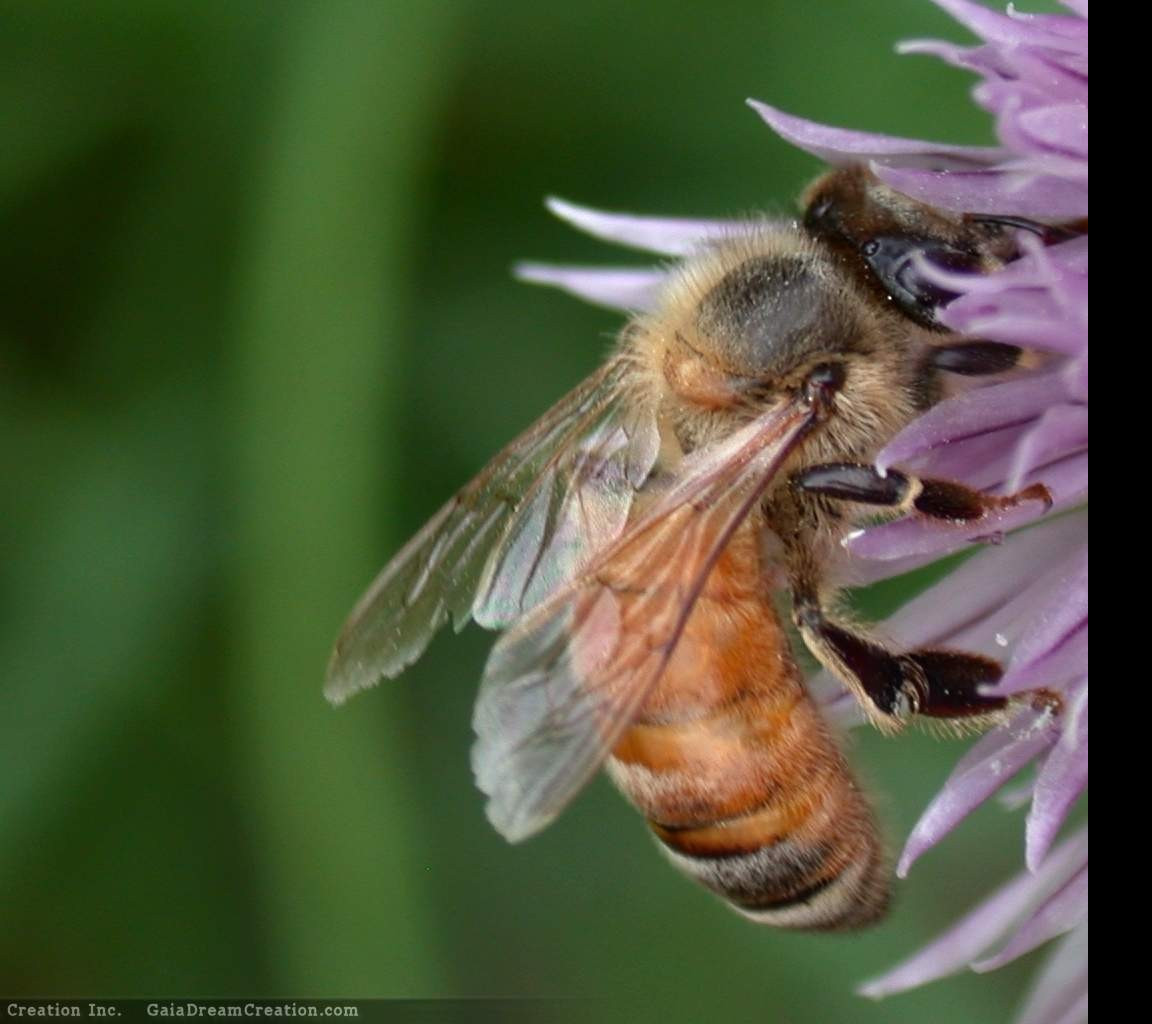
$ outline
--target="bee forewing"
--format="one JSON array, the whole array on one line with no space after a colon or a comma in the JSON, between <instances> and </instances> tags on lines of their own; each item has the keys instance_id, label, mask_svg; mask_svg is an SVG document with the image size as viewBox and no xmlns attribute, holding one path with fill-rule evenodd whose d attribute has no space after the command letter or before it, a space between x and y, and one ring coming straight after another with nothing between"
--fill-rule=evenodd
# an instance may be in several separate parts
<instances>
[{"instance_id":1,"label":"bee forewing","mask_svg":"<svg viewBox=\"0 0 1152 1024\"><path fill-rule=\"evenodd\" d=\"M382 571L348 618L329 661L325 695L337 703L383 678L395 676L422 655L434 633L451 618L458 630L473 616L483 626L500 629L572 578L588 552L616 536L626 520L633 496L654 464L658 438L651 412L632 404L620 389L625 370L619 361L612 361L566 396L541 419L496 456L484 471L447 503Z\"/></svg>"},{"instance_id":2,"label":"bee forewing","mask_svg":"<svg viewBox=\"0 0 1152 1024\"><path fill-rule=\"evenodd\" d=\"M505 628L573 579L579 566L618 538L627 522L635 494L643 486L656 461L660 438L651 406L635 406L623 399L608 408L592 430L573 444L562 459L549 464L532 483L488 562L471 612L477 624L493 629Z\"/></svg>"},{"instance_id":3,"label":"bee forewing","mask_svg":"<svg viewBox=\"0 0 1152 1024\"><path fill-rule=\"evenodd\" d=\"M473 767L479 788L489 796L487 814L497 830L514 842L546 827L592 776L663 673L703 586L722 551L813 420L813 410L798 400L763 415L724 443L686 458L680 479L614 541L584 566L579 578L532 611L497 642L488 661L474 716Z\"/></svg>"}]
</instances>

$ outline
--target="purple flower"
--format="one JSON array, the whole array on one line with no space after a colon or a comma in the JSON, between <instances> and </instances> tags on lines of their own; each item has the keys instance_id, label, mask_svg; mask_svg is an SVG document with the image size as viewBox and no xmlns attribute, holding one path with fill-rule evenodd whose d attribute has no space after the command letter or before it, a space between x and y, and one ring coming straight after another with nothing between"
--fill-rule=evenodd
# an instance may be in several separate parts
<instances>
[{"instance_id":1,"label":"purple flower","mask_svg":"<svg viewBox=\"0 0 1152 1024\"><path fill-rule=\"evenodd\" d=\"M849 131L808 122L753 101L751 105L781 137L833 164L864 163L893 188L941 208L1077 226L1083 233L1053 245L1022 234L1023 256L995 275L960 275L924 265L922 271L959 296L943 312L944 323L959 334L1008 342L1037 353L1037 369L1019 379L973 388L933 408L892 441L877 459L880 467L898 466L1006 493L1040 481L1050 489L1056 505L1046 516L1031 502L971 529L909 518L861 531L846 543L861 582L898 574L993 536L997 540L895 615L885 631L909 644L946 644L993 655L1007 665L995 692L1014 695L1041 687L1060 696L1062 710L1034 701L971 746L912 831L897 867L900 875L971 812L1031 764L1035 775L1011 797L1030 804L1025 827L1025 870L927 947L861 990L872 998L889 995L963 969L989 971L1061 935L1019 1018L1020 1024L1069 1023L1087 1019L1087 829L1057 840L1069 812L1087 784L1087 301L1088 279L1087 206L1087 1L1065 0L1069 15L1002 14L967 0L934 0L982 40L975 47L928 41L906 43L902 52L934 55L981 76L972 96L995 119L998 147L952 146ZM552 212L597 237L663 255L682 256L710 237L739 229L739 222L649 218L597 212L552 199ZM551 284L598 304L633 311L647 308L665 275L660 269L567 268L525 264L518 271L524 279ZM851 719L854 703L824 680L830 713Z\"/></svg>"}]
</instances>

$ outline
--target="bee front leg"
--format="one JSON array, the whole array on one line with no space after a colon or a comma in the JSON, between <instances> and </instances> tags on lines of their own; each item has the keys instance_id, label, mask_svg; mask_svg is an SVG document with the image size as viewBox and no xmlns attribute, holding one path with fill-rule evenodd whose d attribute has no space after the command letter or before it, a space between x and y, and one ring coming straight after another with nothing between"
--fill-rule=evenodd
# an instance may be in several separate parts
<instances>
[{"instance_id":1,"label":"bee front leg","mask_svg":"<svg viewBox=\"0 0 1152 1024\"><path fill-rule=\"evenodd\" d=\"M865 635L829 619L815 599L794 594L794 621L808 648L821 664L848 686L875 725L888 733L902 728L912 714L943 719L977 719L995 715L1007 707L1007 698L985 695L982 690L1002 678L1002 668L995 660L976 654L944 649L920 648L897 655Z\"/></svg>"},{"instance_id":2,"label":"bee front leg","mask_svg":"<svg viewBox=\"0 0 1152 1024\"><path fill-rule=\"evenodd\" d=\"M955 522L969 522L977 520L992 512L1006 510L1028 501L1042 502L1049 509L1052 504L1051 494L1043 484L1034 484L1008 496L990 495L957 482L933 478L921 478L895 470L889 470L883 474L874 466L860 463L829 463L806 468L792 476L792 485L803 492L834 499L918 512L931 518Z\"/></svg>"},{"instance_id":3,"label":"bee front leg","mask_svg":"<svg viewBox=\"0 0 1152 1024\"><path fill-rule=\"evenodd\" d=\"M969 340L933 347L929 356L929 363L935 369L960 375L974 377L994 375L1015 369L1028 361L1024 348L1000 342L981 340Z\"/></svg>"},{"instance_id":4,"label":"bee front leg","mask_svg":"<svg viewBox=\"0 0 1152 1024\"><path fill-rule=\"evenodd\" d=\"M886 732L900 729L912 715L955 720L977 720L997 717L1009 706L1006 698L986 695L983 690L999 681L1004 671L998 662L982 655L948 649L920 648L896 654L866 635L829 617L820 602L819 574L802 553L803 545L791 546L794 622L814 657L851 689L873 723ZM811 466L793 475L792 486L800 493L862 504L895 508L954 523L975 522L989 513L1009 509L1029 500L1052 506L1049 489L1037 483L1009 496L990 495L953 481L916 477L893 469L883 474L872 465L844 462Z\"/></svg>"}]
</instances>

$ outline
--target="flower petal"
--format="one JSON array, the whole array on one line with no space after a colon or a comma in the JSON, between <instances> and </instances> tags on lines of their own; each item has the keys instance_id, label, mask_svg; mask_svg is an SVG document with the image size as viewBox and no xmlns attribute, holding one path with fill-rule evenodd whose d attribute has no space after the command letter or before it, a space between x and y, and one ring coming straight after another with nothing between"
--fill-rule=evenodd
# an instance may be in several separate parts
<instances>
[{"instance_id":1,"label":"flower petal","mask_svg":"<svg viewBox=\"0 0 1152 1024\"><path fill-rule=\"evenodd\" d=\"M1055 648L1019 667L1010 668L1001 681L990 691L1000 695L1008 696L1040 688L1065 690L1086 677L1089 645L1087 621ZM1026 627L1023 633L1026 639L1029 635Z\"/></svg>"},{"instance_id":2,"label":"flower petal","mask_svg":"<svg viewBox=\"0 0 1152 1024\"><path fill-rule=\"evenodd\" d=\"M1048 756L1036 781L1032 805L1026 824L1026 862L1032 871L1038 870L1073 805L1088 785L1088 691L1086 683L1067 703L1064 712L1064 729L1060 740Z\"/></svg>"},{"instance_id":3,"label":"flower petal","mask_svg":"<svg viewBox=\"0 0 1152 1024\"><path fill-rule=\"evenodd\" d=\"M1035 595L1035 603L1027 634L1022 638L1013 655L1012 669L1023 668L1056 648L1088 620L1088 549L1085 543L1070 554L1059 568L1057 577L1046 576L1046 592Z\"/></svg>"},{"instance_id":4,"label":"flower petal","mask_svg":"<svg viewBox=\"0 0 1152 1024\"><path fill-rule=\"evenodd\" d=\"M1082 1024L1088 1020L1088 927L1086 921L1061 941L1043 969L1015 1024Z\"/></svg>"},{"instance_id":5,"label":"flower petal","mask_svg":"<svg viewBox=\"0 0 1152 1024\"><path fill-rule=\"evenodd\" d=\"M1063 383L1057 374L1045 374L1030 378L1013 381L967 392L933 407L918 418L882 450L875 463L883 471L899 464L906 464L934 450L1009 427L1021 426L1034 420L1053 404L1063 398Z\"/></svg>"},{"instance_id":6,"label":"flower petal","mask_svg":"<svg viewBox=\"0 0 1152 1024\"><path fill-rule=\"evenodd\" d=\"M950 304L944 312L948 314L959 308L964 309L970 295L996 295L1015 288L1036 288L1050 290L1054 300L1065 302L1069 312L1083 316L1081 305L1088 297L1086 279L1070 297L1065 291L1074 285L1075 276L1086 278L1090 267L1087 236L1081 236L1047 247L1026 232L1019 237L1026 254L991 275L951 271L930 262L924 263L924 270L939 283L965 294Z\"/></svg>"},{"instance_id":7,"label":"flower petal","mask_svg":"<svg viewBox=\"0 0 1152 1024\"><path fill-rule=\"evenodd\" d=\"M907 166L888 166L874 160L872 168L879 178L900 192L931 205L958 212L1011 215L1054 221L1073 220L1087 216L1087 187L1082 183L1068 180L1057 175L1023 167L1015 170L949 171L915 169Z\"/></svg>"},{"instance_id":8,"label":"flower petal","mask_svg":"<svg viewBox=\"0 0 1152 1024\"><path fill-rule=\"evenodd\" d=\"M1036 423L1029 427L1015 444L1011 467L1005 480L1006 491L1019 491L1023 481L1030 472L1065 455L1088 447L1088 410L1084 407L1064 403L1044 412Z\"/></svg>"},{"instance_id":9,"label":"flower petal","mask_svg":"<svg viewBox=\"0 0 1152 1024\"><path fill-rule=\"evenodd\" d=\"M1020 128L1037 145L1048 147L1086 160L1088 153L1088 108L1081 104L1061 104L1021 112L1017 119Z\"/></svg>"},{"instance_id":10,"label":"flower petal","mask_svg":"<svg viewBox=\"0 0 1152 1024\"><path fill-rule=\"evenodd\" d=\"M937 584L900 608L885 624L885 631L906 643L916 645L966 644L984 653L1003 655L1011 643L1011 622L1002 621L1000 616L1015 614L1013 607L1018 603L1030 609L1033 598L1031 586L1025 594L1021 593L1021 579L1034 576L1036 566L1059 565L1069 547L1085 540L1087 533L1087 515L1074 514L1013 535L1000 546L984 550L954 570ZM1037 581L1037 590L1047 586L1046 577Z\"/></svg>"},{"instance_id":11,"label":"flower petal","mask_svg":"<svg viewBox=\"0 0 1152 1024\"><path fill-rule=\"evenodd\" d=\"M747 232L756 223L751 221L690 219L642 216L602 211L578 205L556 197L550 197L545 204L553 214L577 228L597 238L650 252L672 256L686 256L708 240Z\"/></svg>"},{"instance_id":12,"label":"flower petal","mask_svg":"<svg viewBox=\"0 0 1152 1024\"><path fill-rule=\"evenodd\" d=\"M1001 14L971 0L933 0L933 2L974 33L988 42L1010 47L1025 46L1046 46L1078 52L1083 49L1087 26L1078 19L1062 16L1043 16L1024 14Z\"/></svg>"},{"instance_id":13,"label":"flower petal","mask_svg":"<svg viewBox=\"0 0 1152 1024\"><path fill-rule=\"evenodd\" d=\"M1036 874L1022 874L1005 884L937 939L886 974L867 983L859 989L860 994L873 998L879 998L915 987L956 972L980 956L1004 936L1051 893L1062 886L1083 867L1087 859L1087 833L1083 831L1066 840L1055 850Z\"/></svg>"},{"instance_id":14,"label":"flower petal","mask_svg":"<svg viewBox=\"0 0 1152 1024\"><path fill-rule=\"evenodd\" d=\"M955 169L991 166L1006 157L1008 151L993 147L963 146L943 144L837 128L791 115L760 101L749 98L748 103L777 134L786 141L834 165L865 163L874 161L887 165L906 167L928 167L936 169Z\"/></svg>"},{"instance_id":15,"label":"flower petal","mask_svg":"<svg viewBox=\"0 0 1152 1024\"><path fill-rule=\"evenodd\" d=\"M651 308L666 278L666 271L636 268L588 268L529 263L519 263L514 268L515 276L522 281L553 286L592 303L628 312L644 311Z\"/></svg>"},{"instance_id":16,"label":"flower petal","mask_svg":"<svg viewBox=\"0 0 1152 1024\"><path fill-rule=\"evenodd\" d=\"M1017 713L1013 721L979 740L958 764L940 791L926 809L910 834L897 866L897 876L905 877L913 863L929 849L938 843L977 807L983 803L1037 756L1056 742L1059 730L1052 716L1037 716L1030 708Z\"/></svg>"},{"instance_id":17,"label":"flower petal","mask_svg":"<svg viewBox=\"0 0 1152 1024\"><path fill-rule=\"evenodd\" d=\"M1088 911L1088 868L1086 864L1068 881L1039 906L998 953L992 957L972 963L972 969L980 973L997 969L1053 939L1070 931L1086 919Z\"/></svg>"}]
</instances>

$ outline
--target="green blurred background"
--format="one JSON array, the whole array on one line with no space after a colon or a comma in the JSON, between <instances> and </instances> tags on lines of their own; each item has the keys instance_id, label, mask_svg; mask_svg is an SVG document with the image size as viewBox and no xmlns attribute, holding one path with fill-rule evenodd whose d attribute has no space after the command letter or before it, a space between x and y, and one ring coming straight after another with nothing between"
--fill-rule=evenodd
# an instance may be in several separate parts
<instances>
[{"instance_id":1,"label":"green blurred background","mask_svg":"<svg viewBox=\"0 0 1152 1024\"><path fill-rule=\"evenodd\" d=\"M517 258L618 262L630 259L550 221L539 200L550 193L609 208L693 216L785 208L818 165L773 137L742 103L747 95L832 123L958 141L987 142L989 126L967 99L967 77L927 59L892 56L898 38L967 35L925 0L780 0L395 3L390 0L0 0L0 472L0 991L3 995L564 997L564 1020L602 1019L618 1006L632 1019L692 1022L717 1009L740 1021L995 1021L1008 1017L1030 962L987 977L963 976L879 1005L857 1001L852 986L914 949L1021 862L1020 820L988 807L914 869L887 924L859 937L813 937L757 929L684 881L662 861L637 816L600 781L542 837L512 849L488 828L468 768L470 706L489 638L475 630L438 644L403 678L334 711L319 696L326 651L344 615L379 563L497 448L599 362L619 318L509 278ZM859 733L851 745L897 847L962 747L913 735L893 741ZM866 610L879 615L907 597L908 583L867 595Z\"/></svg>"}]
</instances>

